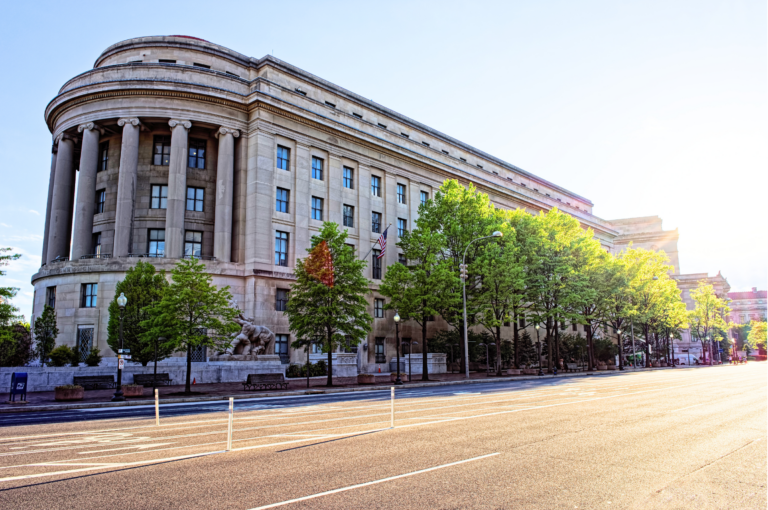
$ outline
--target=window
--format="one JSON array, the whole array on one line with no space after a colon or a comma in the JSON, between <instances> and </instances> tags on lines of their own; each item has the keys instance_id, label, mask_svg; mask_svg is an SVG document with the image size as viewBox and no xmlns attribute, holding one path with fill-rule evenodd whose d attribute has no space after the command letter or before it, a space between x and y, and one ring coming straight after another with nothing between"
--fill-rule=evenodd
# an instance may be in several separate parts
<instances>
[{"instance_id":1,"label":"window","mask_svg":"<svg viewBox=\"0 0 768 510\"><path fill-rule=\"evenodd\" d=\"M397 184L397 199L398 203L405 204L406 202L406 185L402 184Z\"/></svg>"},{"instance_id":2,"label":"window","mask_svg":"<svg viewBox=\"0 0 768 510\"><path fill-rule=\"evenodd\" d=\"M108 159L108 155L109 143L110 142L106 141L99 144L99 161L98 165L97 172L103 171L107 169Z\"/></svg>"},{"instance_id":3,"label":"window","mask_svg":"<svg viewBox=\"0 0 768 510\"><path fill-rule=\"evenodd\" d=\"M154 144L153 165L158 166L169 166L170 160L170 156L171 136L154 136Z\"/></svg>"},{"instance_id":4,"label":"window","mask_svg":"<svg viewBox=\"0 0 768 510\"><path fill-rule=\"evenodd\" d=\"M427 203L426 202L429 200L429 193L425 191L421 191L420 194L420 200L422 205Z\"/></svg>"},{"instance_id":5,"label":"window","mask_svg":"<svg viewBox=\"0 0 768 510\"><path fill-rule=\"evenodd\" d=\"M351 248L353 253L355 252L355 245L353 244L345 243L346 246Z\"/></svg>"},{"instance_id":6,"label":"window","mask_svg":"<svg viewBox=\"0 0 768 510\"><path fill-rule=\"evenodd\" d=\"M398 253L398 263L402 264L403 265L407 265L407 259L403 253Z\"/></svg>"},{"instance_id":7,"label":"window","mask_svg":"<svg viewBox=\"0 0 768 510\"><path fill-rule=\"evenodd\" d=\"M381 260L379 257L381 254L381 250L375 249L372 252L372 279L381 279L382 268L381 267Z\"/></svg>"},{"instance_id":8,"label":"window","mask_svg":"<svg viewBox=\"0 0 768 510\"><path fill-rule=\"evenodd\" d=\"M225 71L225 72L227 75L235 77L240 78L240 76L236 74L229 71Z\"/></svg>"},{"instance_id":9,"label":"window","mask_svg":"<svg viewBox=\"0 0 768 510\"><path fill-rule=\"evenodd\" d=\"M277 188L276 197L276 211L279 212L288 213L289 195L289 190L281 188Z\"/></svg>"},{"instance_id":10,"label":"window","mask_svg":"<svg viewBox=\"0 0 768 510\"><path fill-rule=\"evenodd\" d=\"M407 230L407 220L405 219L398 218L397 223L398 233L398 237L401 238Z\"/></svg>"},{"instance_id":11,"label":"window","mask_svg":"<svg viewBox=\"0 0 768 510\"><path fill-rule=\"evenodd\" d=\"M155 209L166 209L167 207L168 185L151 185L151 197L150 208Z\"/></svg>"},{"instance_id":12,"label":"window","mask_svg":"<svg viewBox=\"0 0 768 510\"><path fill-rule=\"evenodd\" d=\"M89 283L87 284L82 284L81 289L81 308L95 308L97 305L97 283Z\"/></svg>"},{"instance_id":13,"label":"window","mask_svg":"<svg viewBox=\"0 0 768 510\"><path fill-rule=\"evenodd\" d=\"M526 326L526 322L524 317L520 317L518 321L519 328L525 328Z\"/></svg>"},{"instance_id":14,"label":"window","mask_svg":"<svg viewBox=\"0 0 768 510\"><path fill-rule=\"evenodd\" d=\"M323 199L316 197L312 197L311 202L311 218L315 220L323 221Z\"/></svg>"},{"instance_id":15,"label":"window","mask_svg":"<svg viewBox=\"0 0 768 510\"><path fill-rule=\"evenodd\" d=\"M353 116L357 117L357 118L361 119L364 117L360 114L356 113L353 112Z\"/></svg>"},{"instance_id":16,"label":"window","mask_svg":"<svg viewBox=\"0 0 768 510\"><path fill-rule=\"evenodd\" d=\"M409 135L405 133L402 132L400 133L401 135L402 136L406 138L409 138Z\"/></svg>"},{"instance_id":17,"label":"window","mask_svg":"<svg viewBox=\"0 0 768 510\"><path fill-rule=\"evenodd\" d=\"M165 230L161 229L150 229L149 231L148 248L147 252L149 257L164 257L164 252Z\"/></svg>"},{"instance_id":18,"label":"window","mask_svg":"<svg viewBox=\"0 0 768 510\"><path fill-rule=\"evenodd\" d=\"M375 233L381 233L381 221L382 217L381 213L376 212L372 212L372 232Z\"/></svg>"},{"instance_id":19,"label":"window","mask_svg":"<svg viewBox=\"0 0 768 510\"><path fill-rule=\"evenodd\" d=\"M105 201L106 197L106 193L105 189L96 191L96 197L95 214L99 214L104 212Z\"/></svg>"},{"instance_id":20,"label":"window","mask_svg":"<svg viewBox=\"0 0 768 510\"><path fill-rule=\"evenodd\" d=\"M289 334L275 334L275 354L280 356L281 363L286 364L290 362L289 347Z\"/></svg>"},{"instance_id":21,"label":"window","mask_svg":"<svg viewBox=\"0 0 768 510\"><path fill-rule=\"evenodd\" d=\"M46 287L46 305L52 308L55 308L56 300L56 286Z\"/></svg>"},{"instance_id":22,"label":"window","mask_svg":"<svg viewBox=\"0 0 768 510\"><path fill-rule=\"evenodd\" d=\"M384 347L385 337L375 337L375 363L386 363L386 359Z\"/></svg>"},{"instance_id":23,"label":"window","mask_svg":"<svg viewBox=\"0 0 768 510\"><path fill-rule=\"evenodd\" d=\"M384 299L383 299L378 298L374 299L374 318L383 318L384 316Z\"/></svg>"},{"instance_id":24,"label":"window","mask_svg":"<svg viewBox=\"0 0 768 510\"><path fill-rule=\"evenodd\" d=\"M98 257L101 255L101 245L102 247L101 238L101 233L95 233L92 237L93 254Z\"/></svg>"},{"instance_id":25,"label":"window","mask_svg":"<svg viewBox=\"0 0 768 510\"><path fill-rule=\"evenodd\" d=\"M190 355L190 362L207 362L207 345L198 345L192 349ZM202 334L206 334L206 328L199 328L198 330L202 332Z\"/></svg>"},{"instance_id":26,"label":"window","mask_svg":"<svg viewBox=\"0 0 768 510\"><path fill-rule=\"evenodd\" d=\"M277 146L277 168L289 171L290 149L282 146Z\"/></svg>"},{"instance_id":27,"label":"window","mask_svg":"<svg viewBox=\"0 0 768 510\"><path fill-rule=\"evenodd\" d=\"M202 239L202 232L198 231L185 231L184 258L195 258L199 259L201 257Z\"/></svg>"},{"instance_id":28,"label":"window","mask_svg":"<svg viewBox=\"0 0 768 510\"><path fill-rule=\"evenodd\" d=\"M159 59L159 63L166 63L175 64L176 62L176 60L170 59Z\"/></svg>"},{"instance_id":29,"label":"window","mask_svg":"<svg viewBox=\"0 0 768 510\"><path fill-rule=\"evenodd\" d=\"M322 158L312 157L312 178L323 181L323 166L324 162Z\"/></svg>"},{"instance_id":30,"label":"window","mask_svg":"<svg viewBox=\"0 0 768 510\"><path fill-rule=\"evenodd\" d=\"M281 289L277 288L276 291L276 295L275 310L283 312L286 311L286 308L288 300L288 289Z\"/></svg>"},{"instance_id":31,"label":"window","mask_svg":"<svg viewBox=\"0 0 768 510\"><path fill-rule=\"evenodd\" d=\"M372 195L377 197L381 197L381 178L378 176L371 176L371 189Z\"/></svg>"},{"instance_id":32,"label":"window","mask_svg":"<svg viewBox=\"0 0 768 510\"><path fill-rule=\"evenodd\" d=\"M578 331L578 325L577 323L573 323L572 326L573 331Z\"/></svg>"},{"instance_id":33,"label":"window","mask_svg":"<svg viewBox=\"0 0 768 510\"><path fill-rule=\"evenodd\" d=\"M188 167L191 168L205 169L205 162L206 142L203 140L190 140L188 148Z\"/></svg>"},{"instance_id":34,"label":"window","mask_svg":"<svg viewBox=\"0 0 768 510\"><path fill-rule=\"evenodd\" d=\"M287 267L288 246L289 234L285 232L276 231L275 242L275 265L280 266Z\"/></svg>"},{"instance_id":35,"label":"window","mask_svg":"<svg viewBox=\"0 0 768 510\"><path fill-rule=\"evenodd\" d=\"M347 335L345 336L346 342L343 352L348 353L352 353L357 354L358 350L358 346L356 345L351 345L353 341L351 336Z\"/></svg>"},{"instance_id":36,"label":"window","mask_svg":"<svg viewBox=\"0 0 768 510\"><path fill-rule=\"evenodd\" d=\"M343 205L343 226L348 227L354 228L354 207L347 205Z\"/></svg>"},{"instance_id":37,"label":"window","mask_svg":"<svg viewBox=\"0 0 768 510\"><path fill-rule=\"evenodd\" d=\"M201 188L188 187L187 191L186 210L190 211L194 211L203 212L204 190L205 189Z\"/></svg>"},{"instance_id":38,"label":"window","mask_svg":"<svg viewBox=\"0 0 768 510\"><path fill-rule=\"evenodd\" d=\"M336 108L336 105L328 101L325 101L325 104L328 106L332 108Z\"/></svg>"},{"instance_id":39,"label":"window","mask_svg":"<svg viewBox=\"0 0 768 510\"><path fill-rule=\"evenodd\" d=\"M212 66L200 63L193 63L192 65L196 67L198 67L206 69L210 69L211 67Z\"/></svg>"},{"instance_id":40,"label":"window","mask_svg":"<svg viewBox=\"0 0 768 510\"><path fill-rule=\"evenodd\" d=\"M378 126L384 129L387 129L387 126L381 123L378 123Z\"/></svg>"},{"instance_id":41,"label":"window","mask_svg":"<svg viewBox=\"0 0 768 510\"><path fill-rule=\"evenodd\" d=\"M354 180L353 169L349 167L343 167L343 184L344 188L354 189Z\"/></svg>"},{"instance_id":42,"label":"window","mask_svg":"<svg viewBox=\"0 0 768 510\"><path fill-rule=\"evenodd\" d=\"M422 144L428 147L430 147L430 144L428 142L424 141L422 141Z\"/></svg>"},{"instance_id":43,"label":"window","mask_svg":"<svg viewBox=\"0 0 768 510\"><path fill-rule=\"evenodd\" d=\"M449 151L443 149L441 150L444 154L448 155L449 153Z\"/></svg>"},{"instance_id":44,"label":"window","mask_svg":"<svg viewBox=\"0 0 768 510\"><path fill-rule=\"evenodd\" d=\"M93 336L94 328L91 326L78 326L78 330L76 351L78 354L78 361L83 363L90 353L93 346Z\"/></svg>"}]
</instances>

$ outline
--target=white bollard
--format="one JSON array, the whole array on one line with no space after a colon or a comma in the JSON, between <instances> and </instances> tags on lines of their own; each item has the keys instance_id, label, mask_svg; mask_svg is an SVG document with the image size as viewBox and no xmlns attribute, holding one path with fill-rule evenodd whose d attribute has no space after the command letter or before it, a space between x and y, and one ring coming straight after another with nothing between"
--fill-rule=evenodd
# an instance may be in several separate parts
<instances>
[{"instance_id":1,"label":"white bollard","mask_svg":"<svg viewBox=\"0 0 768 510\"><path fill-rule=\"evenodd\" d=\"M233 397L229 397L229 408L228 427L227 446L226 450L231 452L232 446L233 422Z\"/></svg>"},{"instance_id":2,"label":"white bollard","mask_svg":"<svg viewBox=\"0 0 768 510\"><path fill-rule=\"evenodd\" d=\"M155 408L156 426L160 426L159 409L159 398L158 389L154 389L155 401Z\"/></svg>"},{"instance_id":3,"label":"white bollard","mask_svg":"<svg viewBox=\"0 0 768 510\"><path fill-rule=\"evenodd\" d=\"M391 389L391 428L394 428L394 424L395 400L395 389L393 386Z\"/></svg>"}]
</instances>

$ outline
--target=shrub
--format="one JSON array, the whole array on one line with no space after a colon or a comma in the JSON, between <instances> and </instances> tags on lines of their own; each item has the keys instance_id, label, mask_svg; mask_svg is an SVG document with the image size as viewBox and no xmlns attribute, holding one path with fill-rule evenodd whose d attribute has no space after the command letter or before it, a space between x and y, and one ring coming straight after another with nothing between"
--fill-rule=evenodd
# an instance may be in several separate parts
<instances>
[{"instance_id":1,"label":"shrub","mask_svg":"<svg viewBox=\"0 0 768 510\"><path fill-rule=\"evenodd\" d=\"M50 352L49 357L51 366L56 367L63 367L69 363L70 363L73 357L73 351L67 345L62 345L55 348Z\"/></svg>"},{"instance_id":2,"label":"shrub","mask_svg":"<svg viewBox=\"0 0 768 510\"><path fill-rule=\"evenodd\" d=\"M286 377L292 378L303 377L307 377L306 364L291 364L286 372ZM327 375L327 366L324 360L320 360L316 363L310 363L310 377L321 376Z\"/></svg>"},{"instance_id":3,"label":"shrub","mask_svg":"<svg viewBox=\"0 0 768 510\"><path fill-rule=\"evenodd\" d=\"M69 384L67 385L63 385L55 387L55 389L60 390L62 390L83 389L83 387L79 385Z\"/></svg>"},{"instance_id":4,"label":"shrub","mask_svg":"<svg viewBox=\"0 0 768 510\"><path fill-rule=\"evenodd\" d=\"M96 348L92 348L89 354L84 361L87 366L92 367L99 366L99 365L103 358L100 354L100 350Z\"/></svg>"}]
</instances>

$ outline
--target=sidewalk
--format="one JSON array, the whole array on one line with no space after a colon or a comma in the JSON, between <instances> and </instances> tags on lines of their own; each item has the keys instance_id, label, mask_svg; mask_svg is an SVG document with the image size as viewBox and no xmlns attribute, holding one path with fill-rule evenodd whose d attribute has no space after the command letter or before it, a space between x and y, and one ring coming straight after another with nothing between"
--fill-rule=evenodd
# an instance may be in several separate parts
<instances>
[{"instance_id":1,"label":"sidewalk","mask_svg":"<svg viewBox=\"0 0 768 510\"><path fill-rule=\"evenodd\" d=\"M161 403L187 403L222 400L232 397L236 399L339 393L358 391L389 390L393 384L341 384L330 387L313 385L307 389L305 380L290 379L288 390L265 390L243 391L241 383L194 384L191 389L200 395L184 396L170 395L184 391L184 385L165 386L158 388ZM57 402L54 398L54 392L34 392L27 395L27 404L7 404L9 393L0 393L0 413L42 411L147 405L153 404L154 398L152 388L144 388L144 396L134 397L124 402L110 402L115 390L85 390L84 399L76 402ZM466 379L463 374L435 374L430 376L430 382L425 382L415 378L421 375L414 375L414 381L405 383L397 389L464 384L491 383L516 381L570 378L575 377L616 375L655 370L669 370L673 367L639 368L635 370L564 373L560 373L554 378L551 373L544 376L488 376L483 372L470 372L470 379Z\"/></svg>"}]
</instances>

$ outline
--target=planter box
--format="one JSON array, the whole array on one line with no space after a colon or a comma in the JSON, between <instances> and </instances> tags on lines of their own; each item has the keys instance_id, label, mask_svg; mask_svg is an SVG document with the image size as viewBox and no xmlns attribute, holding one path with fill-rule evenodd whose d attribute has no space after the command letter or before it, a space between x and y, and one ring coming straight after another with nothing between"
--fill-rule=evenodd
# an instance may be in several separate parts
<instances>
[{"instance_id":1,"label":"planter box","mask_svg":"<svg viewBox=\"0 0 768 510\"><path fill-rule=\"evenodd\" d=\"M374 384L375 382L375 375L373 374L358 374L357 379L358 384Z\"/></svg>"},{"instance_id":2,"label":"planter box","mask_svg":"<svg viewBox=\"0 0 768 510\"><path fill-rule=\"evenodd\" d=\"M401 371L400 378L402 382L409 382L409 378L407 373L402 373ZM390 382L395 382L397 378L397 374L395 373L391 373L390 376Z\"/></svg>"},{"instance_id":3,"label":"planter box","mask_svg":"<svg viewBox=\"0 0 768 510\"><path fill-rule=\"evenodd\" d=\"M508 375L522 375L523 371L522 369L508 369L507 372Z\"/></svg>"},{"instance_id":4,"label":"planter box","mask_svg":"<svg viewBox=\"0 0 768 510\"><path fill-rule=\"evenodd\" d=\"M661 362L661 367L666 367L668 366L667 362Z\"/></svg>"},{"instance_id":5,"label":"planter box","mask_svg":"<svg viewBox=\"0 0 768 510\"><path fill-rule=\"evenodd\" d=\"M609 370L618 370L618 367L615 365L608 365L607 368Z\"/></svg>"},{"instance_id":6,"label":"planter box","mask_svg":"<svg viewBox=\"0 0 768 510\"><path fill-rule=\"evenodd\" d=\"M73 401L82 400L84 395L84 388L66 389L62 389L56 388L54 391L56 401Z\"/></svg>"},{"instance_id":7,"label":"planter box","mask_svg":"<svg viewBox=\"0 0 768 510\"><path fill-rule=\"evenodd\" d=\"M538 373L538 369L522 369L523 376L524 375L537 375Z\"/></svg>"},{"instance_id":8,"label":"planter box","mask_svg":"<svg viewBox=\"0 0 768 510\"><path fill-rule=\"evenodd\" d=\"M139 385L133 386L128 386L124 385L122 388L123 393L125 397L139 397L143 396L143 386Z\"/></svg>"},{"instance_id":9,"label":"planter box","mask_svg":"<svg viewBox=\"0 0 768 510\"><path fill-rule=\"evenodd\" d=\"M659 367L661 366L659 362L655 361L652 362L652 367Z\"/></svg>"},{"instance_id":10,"label":"planter box","mask_svg":"<svg viewBox=\"0 0 768 510\"><path fill-rule=\"evenodd\" d=\"M597 365L597 369L598 371L602 371L607 370L607 365Z\"/></svg>"}]
</instances>

